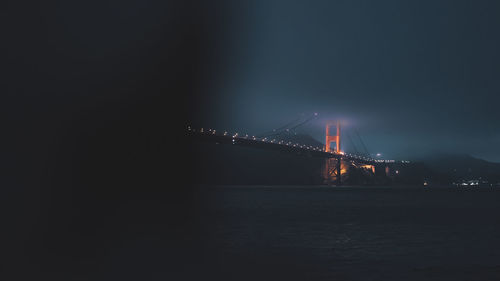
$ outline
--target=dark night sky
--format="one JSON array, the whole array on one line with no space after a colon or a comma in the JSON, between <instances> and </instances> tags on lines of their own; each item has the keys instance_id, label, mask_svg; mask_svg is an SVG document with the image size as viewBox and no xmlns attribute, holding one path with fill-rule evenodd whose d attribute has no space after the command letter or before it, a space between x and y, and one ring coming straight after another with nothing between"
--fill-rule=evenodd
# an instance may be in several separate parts
<instances>
[{"instance_id":1,"label":"dark night sky","mask_svg":"<svg viewBox=\"0 0 500 281\"><path fill-rule=\"evenodd\" d=\"M247 132L253 134L278 127L304 113L319 112L322 117L312 126L311 133L322 141L321 122L329 118L347 119L346 128L356 126L371 152L381 152L390 157L410 157L435 151L467 153L493 161L500 161L500 126L498 121L500 57L498 53L500 40L497 34L500 27L500 5L494 1L255 1L250 5L232 4L232 15L224 24L226 39L222 47L218 67L207 87L215 92L202 106L205 110L203 120L193 125Z\"/></svg>"},{"instance_id":2,"label":"dark night sky","mask_svg":"<svg viewBox=\"0 0 500 281\"><path fill-rule=\"evenodd\" d=\"M205 127L256 134L278 127L302 114L320 113L320 118L309 127L309 133L323 141L323 122L328 119L346 119L345 128L358 130L372 153L380 152L389 157L406 158L434 151L449 152L464 152L493 161L500 161L500 132L497 120L500 60L498 53L500 40L498 36L500 4L494 1L273 1L219 1L208 3L201 1L105 1L94 5L84 1L23 5L14 1L5 5L3 21L4 33L5 74L7 101L2 103L11 127L33 126L32 117L58 133L61 127L54 124L97 109L119 118L112 110L124 112L138 105L149 114L157 112L157 123L169 123L173 117L197 127ZM164 111L147 110L151 106L161 107ZM174 112L185 108L182 119Z\"/></svg>"}]
</instances>

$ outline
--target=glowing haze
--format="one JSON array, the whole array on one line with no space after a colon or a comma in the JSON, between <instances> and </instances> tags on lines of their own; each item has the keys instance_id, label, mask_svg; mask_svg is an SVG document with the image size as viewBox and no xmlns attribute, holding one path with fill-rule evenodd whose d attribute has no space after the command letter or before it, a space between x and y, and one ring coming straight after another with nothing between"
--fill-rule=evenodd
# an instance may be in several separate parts
<instances>
[{"instance_id":1,"label":"glowing haze","mask_svg":"<svg viewBox=\"0 0 500 281\"><path fill-rule=\"evenodd\" d=\"M319 113L319 117L308 125L308 133L323 142L325 120L343 119L344 129L356 128L371 152L399 158L417 156L433 152L466 153L492 161L500 161L500 125L498 118L500 84L498 79L500 72L500 39L497 34L500 27L499 6L496 2L418 1L318 1L255 1L250 5L230 3L224 6L227 14L220 26L215 27L217 54L207 68L211 70L201 88L206 97L197 109L200 114L194 125L207 126L258 133L279 127L304 114Z\"/></svg>"}]
</instances>

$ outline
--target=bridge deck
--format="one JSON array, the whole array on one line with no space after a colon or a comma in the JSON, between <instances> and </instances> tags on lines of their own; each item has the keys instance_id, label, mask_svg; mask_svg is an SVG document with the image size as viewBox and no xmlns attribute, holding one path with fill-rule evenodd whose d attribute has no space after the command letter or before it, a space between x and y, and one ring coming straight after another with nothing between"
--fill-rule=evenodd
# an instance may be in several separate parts
<instances>
[{"instance_id":1,"label":"bridge deck","mask_svg":"<svg viewBox=\"0 0 500 281\"><path fill-rule=\"evenodd\" d=\"M269 140L266 138L260 138L245 136L242 137L237 135L220 134L216 134L215 131L196 131L188 128L188 135L198 140L224 144L246 146L258 148L282 151L315 157L328 158L339 158L346 160L352 160L368 164L372 164L378 162L376 160L362 156L346 153L327 152L322 148L298 144L296 143L286 142L273 140Z\"/></svg>"}]
</instances>

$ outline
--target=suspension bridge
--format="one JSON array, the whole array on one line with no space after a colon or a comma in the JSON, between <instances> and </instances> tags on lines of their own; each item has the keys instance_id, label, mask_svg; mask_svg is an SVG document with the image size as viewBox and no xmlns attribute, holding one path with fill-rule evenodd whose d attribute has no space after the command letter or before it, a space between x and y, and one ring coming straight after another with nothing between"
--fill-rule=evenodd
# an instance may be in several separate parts
<instances>
[{"instance_id":1,"label":"suspension bridge","mask_svg":"<svg viewBox=\"0 0 500 281\"><path fill-rule=\"evenodd\" d=\"M188 135L197 140L210 142L218 144L223 144L252 147L262 149L272 150L295 154L310 157L317 157L325 159L323 171L323 176L325 183L330 184L341 185L343 176L348 173L349 167L355 167L368 170L375 174L378 171L388 174L391 164L400 163L408 163L408 161L398 161L371 157L356 130L357 137L359 138L364 151L361 153L357 150L351 136L346 134L348 139L351 144L351 148L354 152L345 152L341 149L342 137L341 122L337 121L333 122L326 122L325 127L325 145L318 146L298 143L288 140L283 137L294 132L297 128L306 124L315 118L317 113L303 120L297 119L281 127L257 136L253 135L215 131L214 129L194 128L188 125L187 130Z\"/></svg>"}]
</instances>

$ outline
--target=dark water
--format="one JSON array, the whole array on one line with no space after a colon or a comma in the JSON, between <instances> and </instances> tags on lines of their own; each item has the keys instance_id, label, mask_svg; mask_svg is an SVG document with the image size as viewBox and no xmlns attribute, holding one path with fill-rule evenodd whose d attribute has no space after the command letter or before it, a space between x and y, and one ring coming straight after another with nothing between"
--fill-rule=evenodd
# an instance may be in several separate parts
<instances>
[{"instance_id":1,"label":"dark water","mask_svg":"<svg viewBox=\"0 0 500 281\"><path fill-rule=\"evenodd\" d=\"M199 216L203 238L193 271L202 274L210 280L313 280L500 280L500 190L487 189L367 187L205 187L202 193L203 203Z\"/></svg>"}]
</instances>

